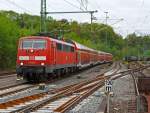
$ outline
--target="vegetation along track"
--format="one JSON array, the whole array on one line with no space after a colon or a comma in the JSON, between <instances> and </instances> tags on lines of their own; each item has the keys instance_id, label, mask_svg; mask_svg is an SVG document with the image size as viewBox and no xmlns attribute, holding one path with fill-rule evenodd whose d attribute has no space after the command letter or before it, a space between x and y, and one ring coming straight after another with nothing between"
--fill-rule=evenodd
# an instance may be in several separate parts
<instances>
[{"instance_id":1,"label":"vegetation along track","mask_svg":"<svg viewBox=\"0 0 150 113\"><path fill-rule=\"evenodd\" d=\"M97 76L89 80L83 81L82 82L60 88L52 90L50 90L40 93L35 94L12 100L10 100L6 102L0 103L0 112L29 112L38 109L40 109L40 107L43 107L52 103L60 103L56 106L59 107L52 110L55 111L57 111L64 112L72 106L75 105L83 99L87 97L87 96L91 94L102 86L103 86L104 82L104 80L109 78L109 76L106 76L103 72L103 74ZM115 73L120 67L119 65L114 65L114 68L110 70L109 69L109 74ZM106 71L105 73L107 73Z\"/></svg>"}]
</instances>

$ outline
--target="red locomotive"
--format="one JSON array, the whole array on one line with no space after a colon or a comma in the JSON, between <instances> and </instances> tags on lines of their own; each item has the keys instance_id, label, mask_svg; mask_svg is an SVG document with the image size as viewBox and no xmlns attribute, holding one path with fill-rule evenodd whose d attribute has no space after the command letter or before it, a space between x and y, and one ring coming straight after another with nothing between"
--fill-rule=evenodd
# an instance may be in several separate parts
<instances>
[{"instance_id":1,"label":"red locomotive","mask_svg":"<svg viewBox=\"0 0 150 113\"><path fill-rule=\"evenodd\" d=\"M53 75L60 75L63 73L73 72L77 70L77 69L81 69L90 66L106 62L112 62L112 55L108 53L97 51L92 49L73 41L72 42L68 42L61 40L55 39L48 36L30 36L28 37L24 37L19 40L18 48L17 61L17 68L16 68L18 76L22 76L29 81L42 81Z\"/></svg>"}]
</instances>

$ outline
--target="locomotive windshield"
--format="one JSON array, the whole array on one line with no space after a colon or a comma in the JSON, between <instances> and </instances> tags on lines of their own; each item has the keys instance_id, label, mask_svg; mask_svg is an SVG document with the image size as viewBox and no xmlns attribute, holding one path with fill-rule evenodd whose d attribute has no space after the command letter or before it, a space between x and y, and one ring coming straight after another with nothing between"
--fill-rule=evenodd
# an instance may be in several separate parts
<instances>
[{"instance_id":1,"label":"locomotive windshield","mask_svg":"<svg viewBox=\"0 0 150 113\"><path fill-rule=\"evenodd\" d=\"M36 40L26 39L22 41L21 48L24 49L45 49L46 45L46 40L42 40L40 39Z\"/></svg>"}]
</instances>

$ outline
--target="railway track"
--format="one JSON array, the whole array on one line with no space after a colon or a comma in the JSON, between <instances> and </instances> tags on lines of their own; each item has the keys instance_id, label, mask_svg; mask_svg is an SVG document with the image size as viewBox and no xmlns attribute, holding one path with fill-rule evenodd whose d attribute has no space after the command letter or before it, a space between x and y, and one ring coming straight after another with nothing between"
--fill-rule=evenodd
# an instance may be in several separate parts
<instances>
[{"instance_id":1,"label":"railway track","mask_svg":"<svg viewBox=\"0 0 150 113\"><path fill-rule=\"evenodd\" d=\"M116 79L120 77L124 76L132 72L138 72L140 69L139 68L126 70L127 71L122 71L120 72L121 65L122 64L118 63L112 67L109 71L92 78L93 79L86 80L79 83L77 83L60 88L53 89L43 90L27 96L23 96L19 98L14 99L3 102L0 103L0 112L4 112L3 113L7 112L12 113L16 112L20 113L27 112L39 113L44 112L44 113L52 111L53 112L58 112L63 113L67 111L75 106L90 95L92 94L104 85L104 81L107 79ZM141 69L144 69L148 67L149 66L146 66Z\"/></svg>"},{"instance_id":2,"label":"railway track","mask_svg":"<svg viewBox=\"0 0 150 113\"><path fill-rule=\"evenodd\" d=\"M6 89L0 90L0 97L3 97L9 95L9 96L18 92L19 92L23 91L27 89L34 88L35 86L36 85L24 84L19 84L21 85L12 86L14 87L9 87Z\"/></svg>"},{"instance_id":3,"label":"railway track","mask_svg":"<svg viewBox=\"0 0 150 113\"><path fill-rule=\"evenodd\" d=\"M96 76L95 78L78 83L67 86L61 88L50 90L43 92L38 93L28 96L7 101L7 102L0 103L0 112L21 112L27 112L37 110L37 112L46 106L53 107L53 111L58 112L64 112L81 101L82 100L98 89L103 86L105 79L107 79L111 76L107 76L106 77L106 73ZM113 70L109 70L109 73L107 73L108 74L114 73L121 67L117 65L115 65L115 72L113 68ZM55 106L55 107L52 105L56 104L54 105L58 104L59 102L59 105Z\"/></svg>"},{"instance_id":4,"label":"railway track","mask_svg":"<svg viewBox=\"0 0 150 113\"><path fill-rule=\"evenodd\" d=\"M14 70L12 71L4 71L0 72L0 79L11 77L15 77L16 75L16 71Z\"/></svg>"},{"instance_id":5,"label":"railway track","mask_svg":"<svg viewBox=\"0 0 150 113\"><path fill-rule=\"evenodd\" d=\"M17 72L14 70L10 71L5 71L1 72L0 70L0 76L6 75L15 74Z\"/></svg>"},{"instance_id":6,"label":"railway track","mask_svg":"<svg viewBox=\"0 0 150 113\"><path fill-rule=\"evenodd\" d=\"M14 74L3 74L5 75L0 75L0 79L12 77L16 77L18 75Z\"/></svg>"},{"instance_id":7,"label":"railway track","mask_svg":"<svg viewBox=\"0 0 150 113\"><path fill-rule=\"evenodd\" d=\"M0 79L0 92L6 89L7 90L8 88L8 90L15 87L22 85L27 83L27 81L23 80L22 81L18 81L17 78L16 74L12 74L8 73L2 74L1 72Z\"/></svg>"},{"instance_id":8,"label":"railway track","mask_svg":"<svg viewBox=\"0 0 150 113\"><path fill-rule=\"evenodd\" d=\"M39 87L39 84L27 84L26 80L25 82L21 82L21 83L9 86L0 88L0 97L10 95L18 92L23 91L29 88L32 88L37 87L35 88ZM51 83L61 80L60 78L58 79L54 78L56 79L51 79L45 83L48 85ZM63 78L61 79L66 79L64 78Z\"/></svg>"}]
</instances>

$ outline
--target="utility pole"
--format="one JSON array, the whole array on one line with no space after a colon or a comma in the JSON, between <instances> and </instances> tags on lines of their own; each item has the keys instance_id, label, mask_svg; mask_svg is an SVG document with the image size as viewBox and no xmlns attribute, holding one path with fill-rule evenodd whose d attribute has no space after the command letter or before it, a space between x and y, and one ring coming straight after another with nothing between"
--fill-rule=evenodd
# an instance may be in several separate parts
<instances>
[{"instance_id":1,"label":"utility pole","mask_svg":"<svg viewBox=\"0 0 150 113\"><path fill-rule=\"evenodd\" d=\"M109 17L108 16L108 12L104 12L106 16L106 24L107 26L107 21Z\"/></svg>"},{"instance_id":2,"label":"utility pole","mask_svg":"<svg viewBox=\"0 0 150 113\"><path fill-rule=\"evenodd\" d=\"M46 9L46 0L41 0L41 13L40 11L41 15L41 21L40 25L41 23L40 28L41 33L42 32L46 32L46 16L47 18Z\"/></svg>"},{"instance_id":3,"label":"utility pole","mask_svg":"<svg viewBox=\"0 0 150 113\"><path fill-rule=\"evenodd\" d=\"M94 17L93 16L94 12L90 12L91 18L91 25L93 23Z\"/></svg>"}]
</instances>

